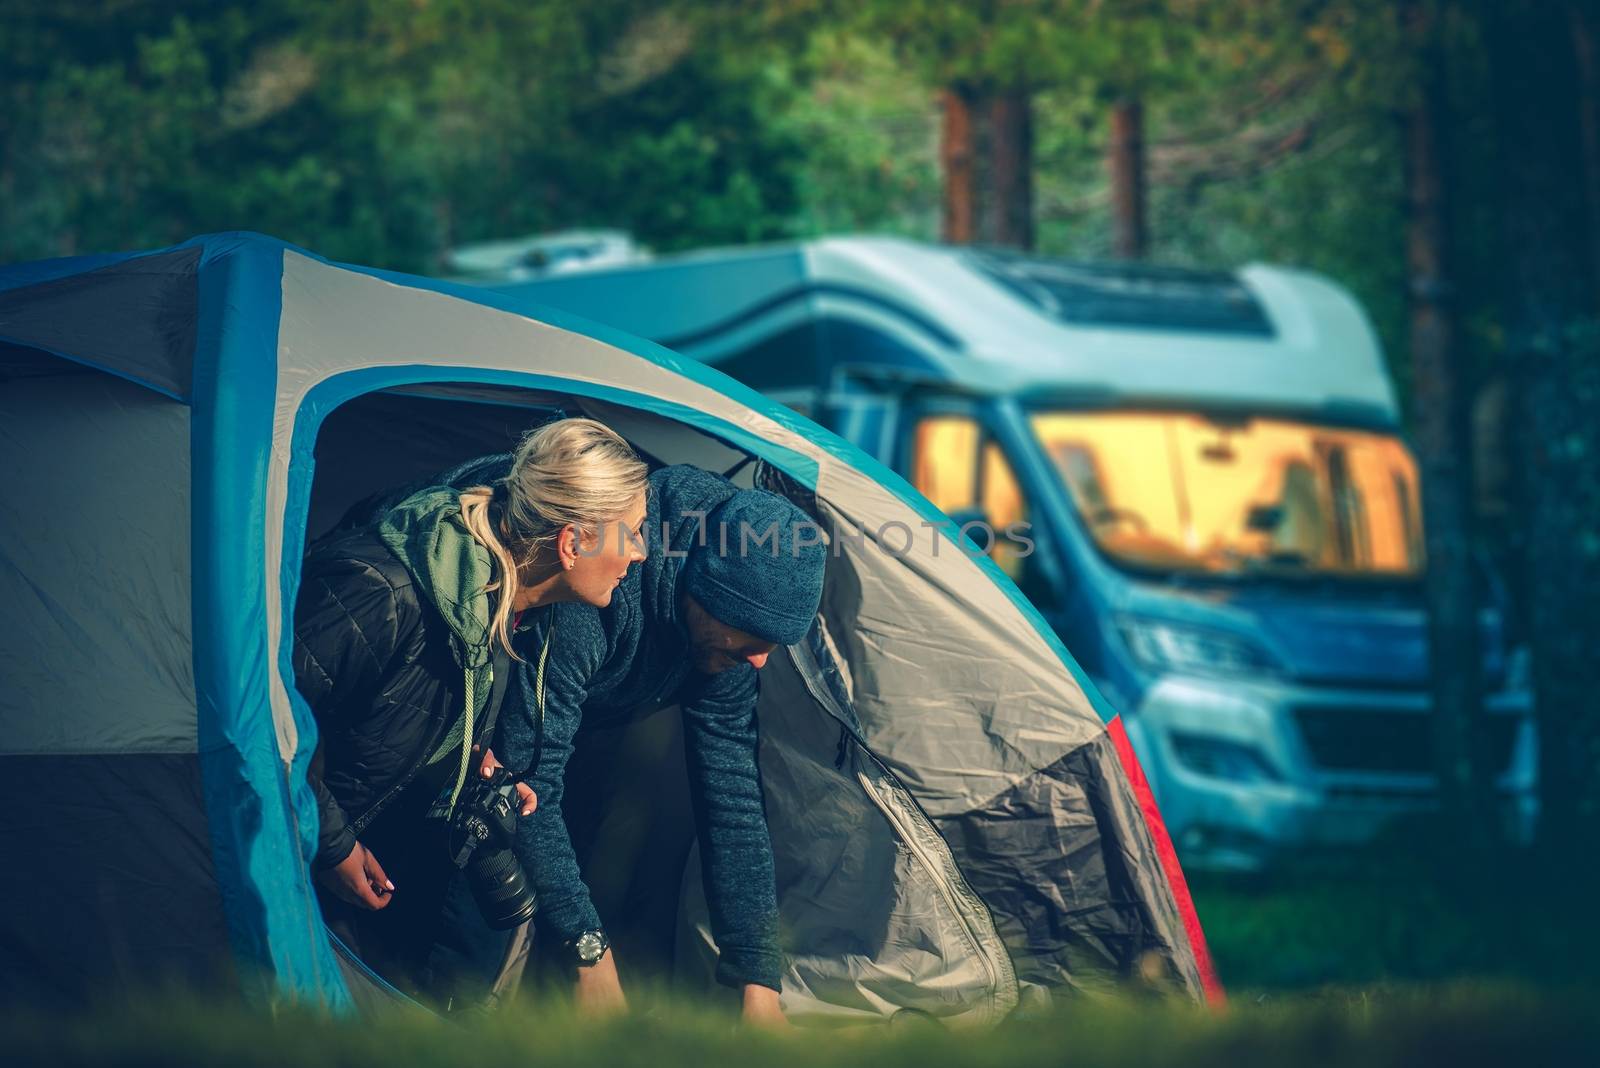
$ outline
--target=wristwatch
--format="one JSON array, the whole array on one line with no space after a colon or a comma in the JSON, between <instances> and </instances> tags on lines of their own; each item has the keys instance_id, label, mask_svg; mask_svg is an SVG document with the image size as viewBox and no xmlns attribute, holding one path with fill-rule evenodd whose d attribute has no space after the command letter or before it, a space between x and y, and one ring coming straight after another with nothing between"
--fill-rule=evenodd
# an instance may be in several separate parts
<instances>
[{"instance_id":1,"label":"wristwatch","mask_svg":"<svg viewBox=\"0 0 1600 1068\"><path fill-rule=\"evenodd\" d=\"M589 967L594 965L604 956L610 945L603 931L596 928L582 932L574 938L567 941L565 945L574 963L579 967Z\"/></svg>"}]
</instances>

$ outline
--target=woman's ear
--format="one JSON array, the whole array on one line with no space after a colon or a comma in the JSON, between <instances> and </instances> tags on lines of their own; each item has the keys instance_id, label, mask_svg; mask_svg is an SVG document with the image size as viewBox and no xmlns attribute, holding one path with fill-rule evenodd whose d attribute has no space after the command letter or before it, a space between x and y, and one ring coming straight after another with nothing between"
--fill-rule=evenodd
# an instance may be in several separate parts
<instances>
[{"instance_id":1,"label":"woman's ear","mask_svg":"<svg viewBox=\"0 0 1600 1068\"><path fill-rule=\"evenodd\" d=\"M559 563L563 570L571 570L574 566L580 550L580 532L574 524L567 524L559 533L557 543Z\"/></svg>"}]
</instances>

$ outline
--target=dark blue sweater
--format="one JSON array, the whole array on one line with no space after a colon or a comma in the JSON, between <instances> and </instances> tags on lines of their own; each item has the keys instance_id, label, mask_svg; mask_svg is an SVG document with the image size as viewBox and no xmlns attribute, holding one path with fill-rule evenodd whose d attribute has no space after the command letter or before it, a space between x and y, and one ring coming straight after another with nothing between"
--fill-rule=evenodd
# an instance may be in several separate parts
<instances>
[{"instance_id":1,"label":"dark blue sweater","mask_svg":"<svg viewBox=\"0 0 1600 1068\"><path fill-rule=\"evenodd\" d=\"M757 762L757 672L748 664L708 677L693 671L680 610L678 579L683 559L669 556L662 549L687 552L701 534L700 520L684 513L707 512L735 491L727 480L694 467L674 466L651 475L646 523L650 555L630 570L605 609L567 603L543 614L520 648L522 701L507 701L500 742L512 767L526 762L533 754L533 691L538 652L550 622L555 635L546 666L546 699L541 756L529 778L539 797L536 813L520 821L519 855L538 894L543 923L563 939L602 925L578 869L561 809L563 776L580 719L599 726L618 725L669 700L681 705L692 802L701 846L702 867L713 935L720 951L717 980L729 985L757 984L779 989L782 960L778 945L774 865Z\"/></svg>"}]
</instances>

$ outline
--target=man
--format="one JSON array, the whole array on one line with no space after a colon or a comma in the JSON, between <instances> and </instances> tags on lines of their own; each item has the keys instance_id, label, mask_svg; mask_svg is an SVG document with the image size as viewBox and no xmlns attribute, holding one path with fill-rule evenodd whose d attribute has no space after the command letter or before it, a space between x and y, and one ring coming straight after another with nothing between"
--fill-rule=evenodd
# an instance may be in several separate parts
<instances>
[{"instance_id":1,"label":"man","mask_svg":"<svg viewBox=\"0 0 1600 1068\"><path fill-rule=\"evenodd\" d=\"M594 821L562 809L580 723L586 736L618 730L670 704L680 709L689 798L701 850L703 879L719 956L716 979L740 991L747 1021L779 1024L778 992L781 969L773 863L757 760L757 672L779 646L803 641L820 603L826 552L814 523L791 502L767 491L739 489L717 474L677 465L651 475L645 526L651 538L647 557L630 571L606 608L560 604L535 625L523 649L522 685L536 687L540 647L549 641L543 714L504 720L500 746L512 766L535 758L529 778L538 796L538 810L520 823L519 855L539 896L541 933L555 943L571 972L580 1009L600 1014L626 1005L604 925L580 872L569 827ZM674 896L678 873L666 872Z\"/></svg>"}]
</instances>

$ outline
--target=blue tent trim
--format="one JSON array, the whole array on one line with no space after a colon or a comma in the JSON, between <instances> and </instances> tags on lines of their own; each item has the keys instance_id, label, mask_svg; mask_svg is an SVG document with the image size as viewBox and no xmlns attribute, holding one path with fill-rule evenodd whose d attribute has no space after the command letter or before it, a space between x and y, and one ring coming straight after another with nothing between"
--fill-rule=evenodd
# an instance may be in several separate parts
<instances>
[{"instance_id":1,"label":"blue tent trim","mask_svg":"<svg viewBox=\"0 0 1600 1068\"><path fill-rule=\"evenodd\" d=\"M194 663L199 722L199 752L218 880L240 967L274 976L278 993L340 1009L350 1008L350 997L323 929L306 859L315 851L316 806L304 772L315 747L315 725L309 714L296 717L309 742L297 754L289 777L284 775L265 681L258 668L266 663L264 502L260 489L265 483L277 377L277 341L281 304L282 248L258 242L207 242L201 269L200 325L194 373L192 456L194 487L192 550L194 619L210 622L194 628ZM292 672L283 676L292 690Z\"/></svg>"}]
</instances>

